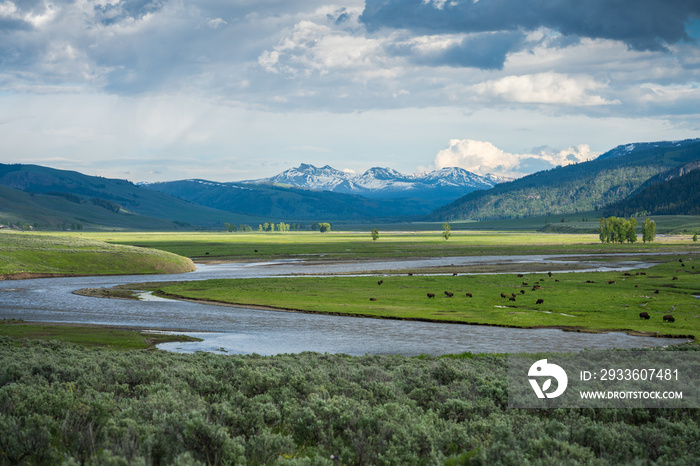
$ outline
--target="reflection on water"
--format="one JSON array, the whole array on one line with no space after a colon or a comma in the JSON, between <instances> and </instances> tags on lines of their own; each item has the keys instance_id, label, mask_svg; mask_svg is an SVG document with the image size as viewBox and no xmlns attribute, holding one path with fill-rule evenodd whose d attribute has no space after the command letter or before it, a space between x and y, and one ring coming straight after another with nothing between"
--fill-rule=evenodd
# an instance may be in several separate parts
<instances>
[{"instance_id":1,"label":"reflection on water","mask_svg":"<svg viewBox=\"0 0 700 466\"><path fill-rule=\"evenodd\" d=\"M318 273L361 273L373 270L396 270L450 264L457 265L482 261L520 263L548 261L556 256L534 256L472 257L316 264L311 268L296 261L207 265L199 265L196 272L178 275L87 277L73 277L0 282L0 317L23 319L29 321L85 323L156 329L171 329L202 338L203 342L162 344L159 348L182 352L223 350L230 353L256 353L265 355L311 351L323 353L433 355L464 352L508 352L579 351L583 349L624 348L678 344L683 340L634 337L619 333L601 334L572 333L553 329L517 329L481 326L370 319L236 308L169 300L146 295L142 301L94 298L71 294L74 290L87 287L110 287L118 284L151 281L199 280L214 278L249 278L286 275L311 271ZM612 262L604 263L606 269L615 268L622 270L654 265L640 262Z\"/></svg>"}]
</instances>

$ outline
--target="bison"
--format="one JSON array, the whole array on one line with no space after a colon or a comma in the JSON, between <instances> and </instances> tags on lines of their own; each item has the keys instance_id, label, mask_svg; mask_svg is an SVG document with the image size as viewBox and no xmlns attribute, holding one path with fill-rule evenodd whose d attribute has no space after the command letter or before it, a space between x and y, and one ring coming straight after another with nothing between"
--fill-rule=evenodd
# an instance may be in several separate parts
<instances>
[{"instance_id":1,"label":"bison","mask_svg":"<svg viewBox=\"0 0 700 466\"><path fill-rule=\"evenodd\" d=\"M466 297L468 297L472 298L473 296L471 292L466 292Z\"/></svg>"},{"instance_id":2,"label":"bison","mask_svg":"<svg viewBox=\"0 0 700 466\"><path fill-rule=\"evenodd\" d=\"M539 298L541 299L537 299L536 304L543 304L544 300L543 302L543 299Z\"/></svg>"},{"instance_id":3,"label":"bison","mask_svg":"<svg viewBox=\"0 0 700 466\"><path fill-rule=\"evenodd\" d=\"M510 296L509 299L509 301L516 301L516 300L515 296Z\"/></svg>"},{"instance_id":4,"label":"bison","mask_svg":"<svg viewBox=\"0 0 700 466\"><path fill-rule=\"evenodd\" d=\"M382 285L383 283L383 279L379 280L377 283L378 285Z\"/></svg>"},{"instance_id":5,"label":"bison","mask_svg":"<svg viewBox=\"0 0 700 466\"><path fill-rule=\"evenodd\" d=\"M677 276L673 276L672 279L673 280L678 280L678 277Z\"/></svg>"},{"instance_id":6,"label":"bison","mask_svg":"<svg viewBox=\"0 0 700 466\"><path fill-rule=\"evenodd\" d=\"M675 322L675 318L670 314L668 314L663 316L663 322L668 322L670 323Z\"/></svg>"},{"instance_id":7,"label":"bison","mask_svg":"<svg viewBox=\"0 0 700 466\"><path fill-rule=\"evenodd\" d=\"M502 293L500 294L502 298L506 298L508 296L503 293Z\"/></svg>"},{"instance_id":8,"label":"bison","mask_svg":"<svg viewBox=\"0 0 700 466\"><path fill-rule=\"evenodd\" d=\"M525 275L521 274L516 275L520 278L521 278Z\"/></svg>"},{"instance_id":9,"label":"bison","mask_svg":"<svg viewBox=\"0 0 700 466\"><path fill-rule=\"evenodd\" d=\"M455 296L453 295L455 294L449 291L446 291L444 292L446 296L451 297Z\"/></svg>"},{"instance_id":10,"label":"bison","mask_svg":"<svg viewBox=\"0 0 700 466\"><path fill-rule=\"evenodd\" d=\"M521 289L520 292L521 294L525 294L525 290Z\"/></svg>"},{"instance_id":11,"label":"bison","mask_svg":"<svg viewBox=\"0 0 700 466\"><path fill-rule=\"evenodd\" d=\"M659 290L657 288L654 292L654 294L659 294Z\"/></svg>"},{"instance_id":12,"label":"bison","mask_svg":"<svg viewBox=\"0 0 700 466\"><path fill-rule=\"evenodd\" d=\"M645 312L640 312L639 316L641 318L639 319L644 319L649 320L650 318L650 314L649 316L648 312L644 311Z\"/></svg>"},{"instance_id":13,"label":"bison","mask_svg":"<svg viewBox=\"0 0 700 466\"><path fill-rule=\"evenodd\" d=\"M524 286L528 286L528 283L526 282L522 282L523 287Z\"/></svg>"},{"instance_id":14,"label":"bison","mask_svg":"<svg viewBox=\"0 0 700 466\"><path fill-rule=\"evenodd\" d=\"M413 276L413 273L410 273L409 271L408 276Z\"/></svg>"},{"instance_id":15,"label":"bison","mask_svg":"<svg viewBox=\"0 0 700 466\"><path fill-rule=\"evenodd\" d=\"M548 271L548 275L551 279L552 274L551 270L549 273Z\"/></svg>"},{"instance_id":16,"label":"bison","mask_svg":"<svg viewBox=\"0 0 700 466\"><path fill-rule=\"evenodd\" d=\"M534 285L532 288L532 291L540 290L542 288L538 285Z\"/></svg>"},{"instance_id":17,"label":"bison","mask_svg":"<svg viewBox=\"0 0 700 466\"><path fill-rule=\"evenodd\" d=\"M615 280L610 280L609 279L608 284L615 284Z\"/></svg>"},{"instance_id":18,"label":"bison","mask_svg":"<svg viewBox=\"0 0 700 466\"><path fill-rule=\"evenodd\" d=\"M427 297L430 298L435 298L435 293L427 293Z\"/></svg>"},{"instance_id":19,"label":"bison","mask_svg":"<svg viewBox=\"0 0 700 466\"><path fill-rule=\"evenodd\" d=\"M370 301L376 301L377 299L373 297L372 298L371 296Z\"/></svg>"},{"instance_id":20,"label":"bison","mask_svg":"<svg viewBox=\"0 0 700 466\"><path fill-rule=\"evenodd\" d=\"M453 272L452 276L453 275L454 276L458 276L458 273L457 272Z\"/></svg>"}]
</instances>

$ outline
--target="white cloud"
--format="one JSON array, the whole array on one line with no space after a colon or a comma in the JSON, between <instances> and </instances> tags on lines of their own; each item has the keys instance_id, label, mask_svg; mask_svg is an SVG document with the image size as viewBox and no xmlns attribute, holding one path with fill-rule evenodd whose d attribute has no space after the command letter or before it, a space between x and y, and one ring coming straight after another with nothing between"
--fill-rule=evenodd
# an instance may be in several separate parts
<instances>
[{"instance_id":1,"label":"white cloud","mask_svg":"<svg viewBox=\"0 0 700 466\"><path fill-rule=\"evenodd\" d=\"M471 172L483 175L490 173L501 176L518 177L544 169L567 165L592 159L600 154L592 153L588 144L583 144L563 150L553 150L549 148L541 148L534 153L516 154L505 152L489 142L469 139L451 139L449 143L449 147L438 152L434 163L437 169L448 167L459 167Z\"/></svg>"},{"instance_id":2,"label":"white cloud","mask_svg":"<svg viewBox=\"0 0 700 466\"><path fill-rule=\"evenodd\" d=\"M589 92L606 86L586 76L570 76L560 73L546 72L535 74L516 76L508 76L478 84L472 87L478 94L502 99L509 102L545 104L557 104L586 106L615 104L620 101L610 101L598 95L591 95Z\"/></svg>"}]
</instances>

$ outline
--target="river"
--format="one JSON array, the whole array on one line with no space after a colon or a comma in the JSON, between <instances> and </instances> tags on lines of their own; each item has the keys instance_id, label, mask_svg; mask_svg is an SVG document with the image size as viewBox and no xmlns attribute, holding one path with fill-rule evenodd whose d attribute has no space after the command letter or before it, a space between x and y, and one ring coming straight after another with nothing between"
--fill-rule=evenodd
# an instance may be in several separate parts
<instances>
[{"instance_id":1,"label":"river","mask_svg":"<svg viewBox=\"0 0 700 466\"><path fill-rule=\"evenodd\" d=\"M513 265L512 273L518 273L518 264L561 262L562 255L538 255L534 256L478 256L426 259L305 263L293 260L248 263L198 264L197 271L178 275L156 275L71 277L0 281L0 318L19 318L30 321L99 324L172 331L202 338L202 342L161 344L159 348L170 351L184 352L205 351L238 354L255 353L265 355L311 351L322 353L432 355L466 352L500 352L578 351L586 349L629 348L678 344L686 340L631 336L618 332L599 334L567 332L555 329L518 329L484 326L371 319L240 308L161 299L135 301L86 297L73 294L74 290L87 287L109 287L120 284L149 281L200 280L214 278L249 278L306 274L365 273L376 270L401 270L449 265L466 265L480 263L508 263ZM641 261L615 260L613 254L604 262L597 262L585 256L565 255L568 261L586 265L583 270L624 270L649 267L655 264Z\"/></svg>"}]
</instances>

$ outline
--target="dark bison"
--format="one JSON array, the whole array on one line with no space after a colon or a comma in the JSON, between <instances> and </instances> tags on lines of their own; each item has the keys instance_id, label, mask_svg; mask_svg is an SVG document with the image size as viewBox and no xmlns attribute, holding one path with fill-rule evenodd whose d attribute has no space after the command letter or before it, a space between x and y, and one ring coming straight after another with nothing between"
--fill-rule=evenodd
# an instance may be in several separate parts
<instances>
[{"instance_id":1,"label":"dark bison","mask_svg":"<svg viewBox=\"0 0 700 466\"><path fill-rule=\"evenodd\" d=\"M659 294L659 290L657 288L654 292L654 294Z\"/></svg>"},{"instance_id":2,"label":"dark bison","mask_svg":"<svg viewBox=\"0 0 700 466\"><path fill-rule=\"evenodd\" d=\"M548 271L548 275L551 279L552 274L551 270L549 273Z\"/></svg>"},{"instance_id":3,"label":"dark bison","mask_svg":"<svg viewBox=\"0 0 700 466\"><path fill-rule=\"evenodd\" d=\"M639 314L640 319L644 319L648 320L650 319L650 315L645 311Z\"/></svg>"},{"instance_id":4,"label":"dark bison","mask_svg":"<svg viewBox=\"0 0 700 466\"><path fill-rule=\"evenodd\" d=\"M429 298L433 298L435 297L435 293L427 293L427 297Z\"/></svg>"},{"instance_id":5,"label":"dark bison","mask_svg":"<svg viewBox=\"0 0 700 466\"><path fill-rule=\"evenodd\" d=\"M518 277L521 278L525 275L522 274L518 274Z\"/></svg>"},{"instance_id":6,"label":"dark bison","mask_svg":"<svg viewBox=\"0 0 700 466\"><path fill-rule=\"evenodd\" d=\"M510 296L509 299L509 301L516 301L516 300L515 296Z\"/></svg>"},{"instance_id":7,"label":"dark bison","mask_svg":"<svg viewBox=\"0 0 700 466\"><path fill-rule=\"evenodd\" d=\"M451 275L456 276L459 274L456 272L455 272Z\"/></svg>"},{"instance_id":8,"label":"dark bison","mask_svg":"<svg viewBox=\"0 0 700 466\"><path fill-rule=\"evenodd\" d=\"M640 275L646 275L646 272L640 272Z\"/></svg>"},{"instance_id":9,"label":"dark bison","mask_svg":"<svg viewBox=\"0 0 700 466\"><path fill-rule=\"evenodd\" d=\"M371 296L370 301L376 301L377 299L373 297L372 298Z\"/></svg>"},{"instance_id":10,"label":"dark bison","mask_svg":"<svg viewBox=\"0 0 700 466\"><path fill-rule=\"evenodd\" d=\"M535 285L532 287L532 291L540 290L541 289L540 285Z\"/></svg>"},{"instance_id":11,"label":"dark bison","mask_svg":"<svg viewBox=\"0 0 700 466\"><path fill-rule=\"evenodd\" d=\"M536 304L543 304L544 300L543 302L543 299L539 298L541 299L537 299Z\"/></svg>"},{"instance_id":12,"label":"dark bison","mask_svg":"<svg viewBox=\"0 0 700 466\"><path fill-rule=\"evenodd\" d=\"M672 279L673 280L678 280L678 277L677 276L673 276Z\"/></svg>"},{"instance_id":13,"label":"dark bison","mask_svg":"<svg viewBox=\"0 0 700 466\"><path fill-rule=\"evenodd\" d=\"M608 284L615 284L615 280L610 280L609 279Z\"/></svg>"},{"instance_id":14,"label":"dark bison","mask_svg":"<svg viewBox=\"0 0 700 466\"><path fill-rule=\"evenodd\" d=\"M408 276L413 276L413 273L410 273L409 271Z\"/></svg>"},{"instance_id":15,"label":"dark bison","mask_svg":"<svg viewBox=\"0 0 700 466\"><path fill-rule=\"evenodd\" d=\"M524 286L528 286L528 283L526 282L522 282L523 287Z\"/></svg>"},{"instance_id":16,"label":"dark bison","mask_svg":"<svg viewBox=\"0 0 700 466\"><path fill-rule=\"evenodd\" d=\"M383 284L383 279L382 279L377 282L379 286L380 285Z\"/></svg>"},{"instance_id":17,"label":"dark bison","mask_svg":"<svg viewBox=\"0 0 700 466\"><path fill-rule=\"evenodd\" d=\"M508 296L503 293L502 293L500 294L502 298L506 298Z\"/></svg>"},{"instance_id":18,"label":"dark bison","mask_svg":"<svg viewBox=\"0 0 700 466\"><path fill-rule=\"evenodd\" d=\"M521 289L520 292L521 294L525 294L525 290Z\"/></svg>"},{"instance_id":19,"label":"dark bison","mask_svg":"<svg viewBox=\"0 0 700 466\"><path fill-rule=\"evenodd\" d=\"M670 314L668 314L663 316L663 322L671 322L669 323L675 322L675 318Z\"/></svg>"},{"instance_id":20,"label":"dark bison","mask_svg":"<svg viewBox=\"0 0 700 466\"><path fill-rule=\"evenodd\" d=\"M455 294L449 291L446 291L444 292L446 296L451 297L455 296L453 295Z\"/></svg>"},{"instance_id":21,"label":"dark bison","mask_svg":"<svg viewBox=\"0 0 700 466\"><path fill-rule=\"evenodd\" d=\"M473 296L471 292L466 292L466 297L468 297L472 298Z\"/></svg>"}]
</instances>

